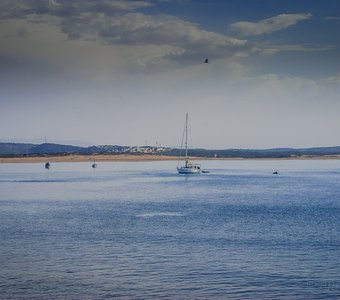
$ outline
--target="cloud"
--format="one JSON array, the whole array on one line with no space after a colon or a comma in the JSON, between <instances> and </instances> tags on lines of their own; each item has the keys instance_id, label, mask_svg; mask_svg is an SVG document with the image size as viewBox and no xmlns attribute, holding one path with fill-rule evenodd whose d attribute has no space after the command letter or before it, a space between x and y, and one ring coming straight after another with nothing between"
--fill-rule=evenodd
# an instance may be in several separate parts
<instances>
[{"instance_id":1,"label":"cloud","mask_svg":"<svg viewBox=\"0 0 340 300\"><path fill-rule=\"evenodd\" d=\"M152 15L142 13L138 10L156 4L149 1L103 0L99 1L81 0L68 1L64 0L37 0L27 1L15 0L0 2L0 11L5 11L2 15L4 19L22 19L26 18L31 22L45 21L47 16L53 17L57 26L61 28L61 32L71 40L96 41L108 45L120 45L133 47L148 46L151 53L157 53L155 58L158 62L163 59L179 58L187 62L200 60L207 56L211 58L234 57L242 48L246 47L247 41L230 37L217 33L201 29L198 24L186 21L176 17L164 14ZM154 60L148 57L138 58L138 64L143 65ZM163 55L159 52L164 49Z\"/></svg>"},{"instance_id":2,"label":"cloud","mask_svg":"<svg viewBox=\"0 0 340 300\"><path fill-rule=\"evenodd\" d=\"M338 16L330 16L325 18L327 20L340 20L340 17Z\"/></svg>"},{"instance_id":3,"label":"cloud","mask_svg":"<svg viewBox=\"0 0 340 300\"><path fill-rule=\"evenodd\" d=\"M96 45L96 49L107 48L103 51L111 51L113 57L120 57L122 61L118 65L124 65L128 68L143 68L142 73L147 66L154 70L155 67L164 68L193 65L207 57L212 61L221 59L236 62L255 54L272 55L284 51L312 51L329 50L324 47L297 45L277 45L264 41L253 41L232 37L216 32L205 30L198 24L184 20L178 17L165 14L146 14L143 9L149 7L157 5L158 0L99 0L95 1L87 0L33 0L29 1L19 0L0 0L0 18L4 22L10 20L21 24L16 33L16 37L25 37L32 40L42 28L46 29L45 39L49 36L47 27L53 32L59 42L58 47L60 53L64 49L69 49L71 44L88 47ZM311 16L310 14L292 14L288 15L281 15L255 23L245 22L238 22L231 25L235 29L242 30L244 35L258 34L267 33L287 27ZM27 26L30 24L38 24L40 28ZM42 23L48 25L43 28ZM64 56L70 56L66 52ZM57 32L62 34L57 36Z\"/></svg>"},{"instance_id":4,"label":"cloud","mask_svg":"<svg viewBox=\"0 0 340 300\"><path fill-rule=\"evenodd\" d=\"M115 14L92 9L85 12L80 12L71 16L67 15L60 17L60 24L62 32L72 39L99 40L107 44L116 45L144 46L149 45L176 48L176 51L171 50L170 56L166 50L165 56L169 57L176 56L188 57L194 55L218 57L225 56L238 51L238 49L245 46L246 41L201 29L197 24L169 15L149 15L134 11Z\"/></svg>"},{"instance_id":5,"label":"cloud","mask_svg":"<svg viewBox=\"0 0 340 300\"><path fill-rule=\"evenodd\" d=\"M62 30L67 35L72 38L98 38L111 44L138 45L145 45L149 44L156 45L170 45L180 47L193 52L199 51L213 51L220 47L239 47L245 45L246 41L233 38L229 38L220 34L206 31L199 28L196 24L184 21L176 17L165 15L152 16L139 13L130 13L117 16L113 18L101 13L94 14L83 14L73 17L64 19L61 24Z\"/></svg>"},{"instance_id":6,"label":"cloud","mask_svg":"<svg viewBox=\"0 0 340 300\"><path fill-rule=\"evenodd\" d=\"M333 23L339 24L340 22L340 16L329 16L325 18L325 20L335 22Z\"/></svg>"},{"instance_id":7,"label":"cloud","mask_svg":"<svg viewBox=\"0 0 340 300\"><path fill-rule=\"evenodd\" d=\"M333 49L335 47L324 45L310 45L294 44L288 45L280 44L282 45L263 42L261 43L255 43L252 49L252 52L256 53L257 52L261 54L262 55L274 55L280 52L313 52L328 51Z\"/></svg>"},{"instance_id":8,"label":"cloud","mask_svg":"<svg viewBox=\"0 0 340 300\"><path fill-rule=\"evenodd\" d=\"M32 0L28 1L24 0L1 0L0 3L1 18L24 18L29 15L35 14L37 16L45 14L60 16L70 16L89 12L94 13L103 12L101 13L111 14L124 11L129 11L147 7L154 5L151 2L139 0L134 1L124 0L103 0L99 1L83 0L75 0L71 1L63 0Z\"/></svg>"},{"instance_id":9,"label":"cloud","mask_svg":"<svg viewBox=\"0 0 340 300\"><path fill-rule=\"evenodd\" d=\"M242 21L231 24L231 28L236 31L245 36L255 36L265 34L269 34L273 32L281 30L292 26L296 24L300 21L305 20L311 18L312 14L308 13L302 13L300 14L281 14L277 16L259 21L260 22L252 22Z\"/></svg>"},{"instance_id":10,"label":"cloud","mask_svg":"<svg viewBox=\"0 0 340 300\"><path fill-rule=\"evenodd\" d=\"M46 16L55 16L61 18L68 18L83 14L101 13L112 16L116 14L135 10L151 6L154 4L150 2L141 0L132 1L126 0L100 0L96 1L86 0L74 0L70 1L66 0L32 0L28 1L24 0L0 0L0 20L17 19L25 19L34 16L30 21L38 22Z\"/></svg>"},{"instance_id":11,"label":"cloud","mask_svg":"<svg viewBox=\"0 0 340 300\"><path fill-rule=\"evenodd\" d=\"M340 73L339 73L332 76L326 78L322 78L320 81L321 83L327 87L327 89L331 89L329 88L336 89L338 93L339 92L340 82Z\"/></svg>"},{"instance_id":12,"label":"cloud","mask_svg":"<svg viewBox=\"0 0 340 300\"><path fill-rule=\"evenodd\" d=\"M22 38L27 37L28 35L28 34L27 30L23 28L19 28L18 30L17 28L16 35L17 37Z\"/></svg>"}]
</instances>

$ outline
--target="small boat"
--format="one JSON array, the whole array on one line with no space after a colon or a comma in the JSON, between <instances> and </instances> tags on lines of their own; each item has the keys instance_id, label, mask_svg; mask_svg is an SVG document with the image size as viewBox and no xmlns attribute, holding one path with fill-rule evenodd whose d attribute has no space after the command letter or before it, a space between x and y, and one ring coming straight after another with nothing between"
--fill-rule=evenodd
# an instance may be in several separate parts
<instances>
[{"instance_id":1,"label":"small boat","mask_svg":"<svg viewBox=\"0 0 340 300\"><path fill-rule=\"evenodd\" d=\"M202 173L210 173L210 171L206 170L201 170Z\"/></svg>"},{"instance_id":2,"label":"small boat","mask_svg":"<svg viewBox=\"0 0 340 300\"><path fill-rule=\"evenodd\" d=\"M185 127L184 129L183 138L185 135L185 150L184 165L181 166L180 167L178 163L177 170L180 175L181 174L198 174L201 172L201 168L200 165L196 164L190 162L188 156L188 112L186 115ZM183 144L183 140L182 138L182 142L181 151L182 149ZM181 156L180 154L179 161L180 163L181 157Z\"/></svg>"},{"instance_id":3,"label":"small boat","mask_svg":"<svg viewBox=\"0 0 340 300\"><path fill-rule=\"evenodd\" d=\"M273 173L274 175L278 175L279 174L278 171L274 171Z\"/></svg>"},{"instance_id":4,"label":"small boat","mask_svg":"<svg viewBox=\"0 0 340 300\"><path fill-rule=\"evenodd\" d=\"M51 164L48 162L46 162L45 165L45 169L50 169ZM45 134L44 141L46 145L47 142L46 135Z\"/></svg>"},{"instance_id":5,"label":"small boat","mask_svg":"<svg viewBox=\"0 0 340 300\"><path fill-rule=\"evenodd\" d=\"M94 162L92 165L92 168L96 168L97 166L96 162L95 164Z\"/></svg>"}]
</instances>

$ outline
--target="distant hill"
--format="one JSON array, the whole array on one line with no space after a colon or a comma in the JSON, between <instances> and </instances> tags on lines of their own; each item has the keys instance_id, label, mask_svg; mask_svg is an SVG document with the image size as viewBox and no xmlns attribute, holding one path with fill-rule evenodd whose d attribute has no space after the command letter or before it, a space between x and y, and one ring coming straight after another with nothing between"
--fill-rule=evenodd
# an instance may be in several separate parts
<instances>
[{"instance_id":1,"label":"distant hill","mask_svg":"<svg viewBox=\"0 0 340 300\"><path fill-rule=\"evenodd\" d=\"M45 144L36 145L30 149L30 153L35 154L50 154L69 153L75 153L83 151L83 147L74 146L48 143L43 143Z\"/></svg>"},{"instance_id":2,"label":"distant hill","mask_svg":"<svg viewBox=\"0 0 340 300\"><path fill-rule=\"evenodd\" d=\"M262 149L233 149L217 150L195 149L190 149L188 153L192 156L212 157L229 158L282 158L308 156L315 156L336 155L340 155L340 145L335 147L324 147L302 148L297 149L293 148L284 148Z\"/></svg>"},{"instance_id":3,"label":"distant hill","mask_svg":"<svg viewBox=\"0 0 340 300\"><path fill-rule=\"evenodd\" d=\"M57 155L80 154L88 155L97 154L114 154L129 153L138 155L139 154L156 154L163 153L167 151L171 150L171 148L162 147L146 146L131 146L109 145L103 145L86 147L82 147L78 146L57 144L51 143L36 144L14 143L0 143L0 156L27 156L50 155Z\"/></svg>"},{"instance_id":4,"label":"distant hill","mask_svg":"<svg viewBox=\"0 0 340 300\"><path fill-rule=\"evenodd\" d=\"M104 145L85 147L48 143L39 144L21 143L0 143L0 156L31 156L54 155L85 154L83 155L104 154L118 154L127 153L137 155L144 154L177 156L181 153L180 149L164 147L141 146ZM201 157L234 158L281 158L309 156L340 155L340 146L333 147L324 147L302 148L297 149L293 148L256 149L232 149L218 150L196 149L189 149L188 152L189 156Z\"/></svg>"},{"instance_id":5,"label":"distant hill","mask_svg":"<svg viewBox=\"0 0 340 300\"><path fill-rule=\"evenodd\" d=\"M0 143L0 154L1 156L6 155L19 155L31 153L31 149L37 145L32 144L18 143Z\"/></svg>"},{"instance_id":6,"label":"distant hill","mask_svg":"<svg viewBox=\"0 0 340 300\"><path fill-rule=\"evenodd\" d=\"M0 143L0 155L4 156L13 155L39 155L54 154L71 153L75 153L82 150L84 148L75 146L65 145L46 143L38 145L36 144L14 143Z\"/></svg>"}]
</instances>

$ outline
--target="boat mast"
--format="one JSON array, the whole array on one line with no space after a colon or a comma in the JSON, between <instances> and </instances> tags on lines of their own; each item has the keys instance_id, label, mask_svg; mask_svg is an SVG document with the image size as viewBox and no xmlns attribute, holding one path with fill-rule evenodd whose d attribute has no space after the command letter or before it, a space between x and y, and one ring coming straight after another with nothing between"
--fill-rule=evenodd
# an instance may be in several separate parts
<instances>
[{"instance_id":1,"label":"boat mast","mask_svg":"<svg viewBox=\"0 0 340 300\"><path fill-rule=\"evenodd\" d=\"M185 165L187 168L188 162L188 141L187 143L188 137L188 113L186 113L185 134L186 134L185 139Z\"/></svg>"}]
</instances>

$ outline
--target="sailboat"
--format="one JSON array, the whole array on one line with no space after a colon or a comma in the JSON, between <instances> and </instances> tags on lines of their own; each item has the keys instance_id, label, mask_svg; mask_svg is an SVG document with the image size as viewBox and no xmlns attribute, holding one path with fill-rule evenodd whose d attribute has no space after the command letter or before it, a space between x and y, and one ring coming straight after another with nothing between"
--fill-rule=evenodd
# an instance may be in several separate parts
<instances>
[{"instance_id":1,"label":"sailboat","mask_svg":"<svg viewBox=\"0 0 340 300\"><path fill-rule=\"evenodd\" d=\"M185 127L184 130L183 137L185 136L185 150L184 165L180 166L178 164L177 169L177 170L179 174L197 174L201 172L201 168L200 165L191 163L189 160L188 155L188 112L186 115ZM180 156L179 161L180 163L181 158ZM183 144L183 139L182 140L182 146Z\"/></svg>"}]
</instances>

